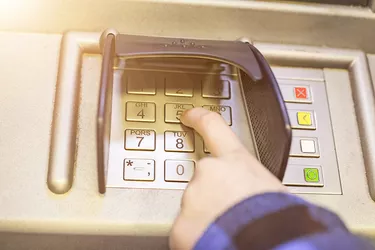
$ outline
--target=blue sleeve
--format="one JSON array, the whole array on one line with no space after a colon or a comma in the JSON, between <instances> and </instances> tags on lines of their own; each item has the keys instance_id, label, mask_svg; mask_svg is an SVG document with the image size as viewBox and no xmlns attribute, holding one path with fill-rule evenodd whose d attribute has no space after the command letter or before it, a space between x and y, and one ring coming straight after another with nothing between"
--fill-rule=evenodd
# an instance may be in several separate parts
<instances>
[{"instance_id":1,"label":"blue sleeve","mask_svg":"<svg viewBox=\"0 0 375 250\"><path fill-rule=\"evenodd\" d=\"M228 210L212 223L207 229L196 244L194 249L199 250L214 249L212 250L246 249L267 250L271 249L278 250L326 250L330 249L351 250L374 250L371 244L360 238L350 233L338 216L327 210L309 203L298 197L290 194L282 193L266 193L245 199Z\"/></svg>"}]
</instances>

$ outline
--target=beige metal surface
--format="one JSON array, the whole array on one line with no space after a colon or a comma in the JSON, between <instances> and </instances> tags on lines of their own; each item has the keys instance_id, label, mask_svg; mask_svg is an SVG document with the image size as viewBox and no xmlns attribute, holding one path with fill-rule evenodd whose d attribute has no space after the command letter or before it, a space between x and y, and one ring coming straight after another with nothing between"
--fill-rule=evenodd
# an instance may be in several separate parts
<instances>
[{"instance_id":1,"label":"beige metal surface","mask_svg":"<svg viewBox=\"0 0 375 250\"><path fill-rule=\"evenodd\" d=\"M1 56L0 61L0 115L1 119L0 128L0 170L0 207L0 231L82 233L105 234L150 235L166 235L180 205L181 191L169 190L109 189L105 196L100 196L97 190L95 132L95 122L101 58L95 55L84 55L83 60L78 125L76 167L73 187L67 194L58 196L49 191L46 182L54 92L56 80L60 35L2 33L0 37ZM327 88L343 192L343 195L303 195L301 196L331 209L340 214L352 229L370 235L375 232L375 205L369 194L365 172L365 167L352 96L352 87L347 69L324 69L324 75L327 81ZM303 47L306 53L288 52L288 48L295 51L295 47L256 44L272 62L287 64L288 60L279 60L289 53L302 65L308 63L302 59L315 55L316 48ZM351 57L339 50L342 55L331 66L345 66L347 60L356 56L361 60L361 53L353 51ZM363 78L354 77L354 83L369 84L365 73ZM21 69L19 58L29 58L21 62ZM276 46L280 52L277 57Z\"/></svg>"},{"instance_id":2,"label":"beige metal surface","mask_svg":"<svg viewBox=\"0 0 375 250\"><path fill-rule=\"evenodd\" d=\"M234 40L244 36L248 36L255 40L280 43L300 44L335 47L360 48L370 52L375 52L375 33L373 27L375 27L375 14L368 8L361 8L346 6L337 6L269 1L265 2L248 0L159 0L112 0L108 1L96 0L67 1L61 0L36 0L32 1L22 0L3 0L0 4L0 30L8 31L61 33L67 30L94 31L101 31L109 27L116 28L120 33L168 36L176 37L180 36L187 37Z\"/></svg>"}]
</instances>

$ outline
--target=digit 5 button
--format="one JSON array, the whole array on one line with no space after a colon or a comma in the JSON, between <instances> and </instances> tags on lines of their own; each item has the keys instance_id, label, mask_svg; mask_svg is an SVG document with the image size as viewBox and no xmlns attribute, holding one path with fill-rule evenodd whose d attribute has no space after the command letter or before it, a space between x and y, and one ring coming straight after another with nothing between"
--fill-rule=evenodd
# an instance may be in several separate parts
<instances>
[{"instance_id":1,"label":"digit 5 button","mask_svg":"<svg viewBox=\"0 0 375 250\"><path fill-rule=\"evenodd\" d=\"M181 123L180 121L180 117L182 114L184 110L191 109L195 107L191 104L172 103L168 103L166 104L165 105L165 122L168 123Z\"/></svg>"}]
</instances>

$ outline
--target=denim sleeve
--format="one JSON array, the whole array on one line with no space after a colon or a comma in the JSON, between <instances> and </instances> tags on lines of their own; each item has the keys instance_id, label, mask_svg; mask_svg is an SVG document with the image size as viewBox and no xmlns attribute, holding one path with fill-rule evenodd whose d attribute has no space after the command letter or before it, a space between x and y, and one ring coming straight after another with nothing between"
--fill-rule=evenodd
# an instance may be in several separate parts
<instances>
[{"instance_id":1,"label":"denim sleeve","mask_svg":"<svg viewBox=\"0 0 375 250\"><path fill-rule=\"evenodd\" d=\"M309 203L294 195L283 193L266 193L245 199L228 210L218 218L209 226L196 244L194 249L199 250L213 249L214 250L241 250L246 249L267 250L271 249L278 250L326 250L330 249L351 250L373 250L374 248L366 241L350 233L343 223L337 215L327 210Z\"/></svg>"}]
</instances>

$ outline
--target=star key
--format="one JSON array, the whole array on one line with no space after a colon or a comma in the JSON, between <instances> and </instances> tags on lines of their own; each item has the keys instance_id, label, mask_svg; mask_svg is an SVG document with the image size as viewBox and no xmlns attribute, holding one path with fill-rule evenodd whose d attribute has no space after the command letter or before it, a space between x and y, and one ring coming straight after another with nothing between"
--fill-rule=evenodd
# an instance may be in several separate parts
<instances>
[{"instance_id":1,"label":"star key","mask_svg":"<svg viewBox=\"0 0 375 250\"><path fill-rule=\"evenodd\" d=\"M129 158L125 158L123 162L124 170L123 175L123 179L126 181L154 181L155 179L155 161L151 159L141 159Z\"/></svg>"}]
</instances>

